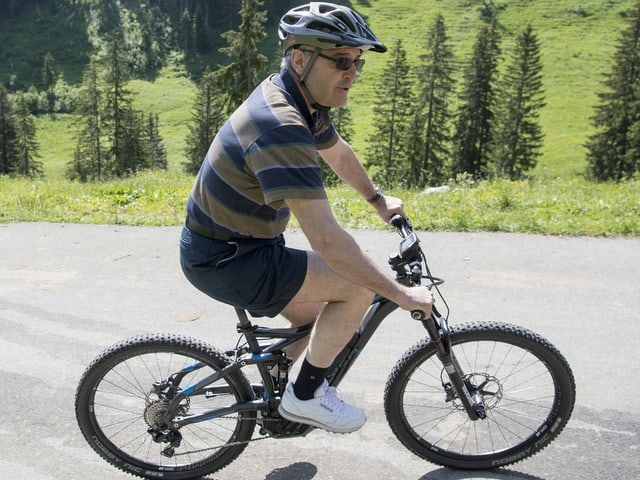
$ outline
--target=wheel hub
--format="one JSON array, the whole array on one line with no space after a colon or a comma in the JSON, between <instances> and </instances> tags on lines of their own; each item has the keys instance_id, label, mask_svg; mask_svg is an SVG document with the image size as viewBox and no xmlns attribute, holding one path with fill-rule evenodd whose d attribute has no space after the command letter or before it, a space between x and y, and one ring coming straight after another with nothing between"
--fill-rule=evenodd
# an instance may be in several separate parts
<instances>
[{"instance_id":1,"label":"wheel hub","mask_svg":"<svg viewBox=\"0 0 640 480\"><path fill-rule=\"evenodd\" d=\"M147 404L143 416L148 426L153 427L162 423L170 405L170 400L165 398L160 398L153 401L147 400ZM175 410L172 416L185 416L189 409L189 399L187 397Z\"/></svg>"},{"instance_id":2,"label":"wheel hub","mask_svg":"<svg viewBox=\"0 0 640 480\"><path fill-rule=\"evenodd\" d=\"M496 407L501 401L503 397L503 388L500 380L496 377L487 373L471 373L464 376L464 381L472 395L477 394L481 395L484 405L484 410L490 410ZM452 402L456 409L461 410L466 410L458 397L452 399Z\"/></svg>"}]
</instances>

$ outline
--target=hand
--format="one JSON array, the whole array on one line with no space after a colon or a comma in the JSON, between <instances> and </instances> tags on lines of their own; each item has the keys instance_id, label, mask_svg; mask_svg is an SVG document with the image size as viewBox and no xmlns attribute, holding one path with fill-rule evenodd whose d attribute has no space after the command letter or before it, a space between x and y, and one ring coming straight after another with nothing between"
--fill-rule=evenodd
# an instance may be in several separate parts
<instances>
[{"instance_id":1,"label":"hand","mask_svg":"<svg viewBox=\"0 0 640 480\"><path fill-rule=\"evenodd\" d=\"M397 304L404 310L410 311L418 310L423 312L426 317L431 316L432 307L435 302L435 298L429 289L422 287L405 287L405 298Z\"/></svg>"},{"instance_id":2,"label":"hand","mask_svg":"<svg viewBox=\"0 0 640 480\"><path fill-rule=\"evenodd\" d=\"M383 221L388 223L395 214L399 214L405 216L404 212L403 203L401 199L396 197L383 195L380 199L373 203L372 204Z\"/></svg>"}]
</instances>

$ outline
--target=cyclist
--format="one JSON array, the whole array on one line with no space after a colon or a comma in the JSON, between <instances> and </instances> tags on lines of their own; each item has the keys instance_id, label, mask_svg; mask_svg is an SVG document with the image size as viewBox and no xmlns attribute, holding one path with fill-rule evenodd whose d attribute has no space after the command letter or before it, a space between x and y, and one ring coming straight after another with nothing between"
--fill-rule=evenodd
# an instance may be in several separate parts
<instances>
[{"instance_id":1,"label":"cyclist","mask_svg":"<svg viewBox=\"0 0 640 480\"><path fill-rule=\"evenodd\" d=\"M307 350L298 376L284 391L279 411L284 418L341 433L358 430L367 420L362 410L341 400L334 388L328 386L324 374L352 335L376 292L396 302L402 309L430 311L434 300L429 290L404 287L378 268L334 218L322 181L318 153L343 181L360 193L386 222L394 214L403 212L402 200L382 194L371 181L352 148L338 134L329 117L329 107L345 107L350 90L363 63L363 53L387 51L358 13L347 7L321 2L313 2L290 10L280 20L279 35L284 55L280 72L265 79L226 122L215 137L196 178L187 203L187 220L181 236L181 265L186 276L193 285L216 300L247 309L253 316L284 316L294 327L315 322L307 345L299 343L286 353L294 359ZM283 233L293 212L312 248L303 251L285 246Z\"/></svg>"}]
</instances>

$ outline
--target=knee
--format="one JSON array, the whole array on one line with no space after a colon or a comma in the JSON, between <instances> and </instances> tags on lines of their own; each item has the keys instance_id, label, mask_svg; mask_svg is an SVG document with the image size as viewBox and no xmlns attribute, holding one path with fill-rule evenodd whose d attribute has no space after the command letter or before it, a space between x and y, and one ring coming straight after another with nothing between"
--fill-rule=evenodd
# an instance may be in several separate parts
<instances>
[{"instance_id":1,"label":"knee","mask_svg":"<svg viewBox=\"0 0 640 480\"><path fill-rule=\"evenodd\" d=\"M326 303L317 302L319 303L291 303L285 307L281 313L293 326L300 326L315 322L325 307Z\"/></svg>"}]
</instances>

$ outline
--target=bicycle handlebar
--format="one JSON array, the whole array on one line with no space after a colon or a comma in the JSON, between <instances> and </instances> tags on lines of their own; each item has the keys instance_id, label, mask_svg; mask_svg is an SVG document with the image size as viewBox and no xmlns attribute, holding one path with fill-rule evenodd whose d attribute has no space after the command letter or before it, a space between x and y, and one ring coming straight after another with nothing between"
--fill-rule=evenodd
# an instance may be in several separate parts
<instances>
[{"instance_id":1,"label":"bicycle handlebar","mask_svg":"<svg viewBox=\"0 0 640 480\"><path fill-rule=\"evenodd\" d=\"M424 278L428 278L431 282L429 288L436 287L444 282L442 279L433 277L429 271L426 258L420 245L420 241L414 231L409 219L399 214L394 214L388 222L395 227L402 239L399 248L399 254L389 261L400 280L410 278L413 285L420 284L420 279L423 278L422 271L423 263L427 274ZM410 312L412 319L425 322L426 318L425 312L416 310ZM439 312L433 307L432 312L435 312L436 317L440 317ZM407 267L409 271L405 273Z\"/></svg>"}]
</instances>

